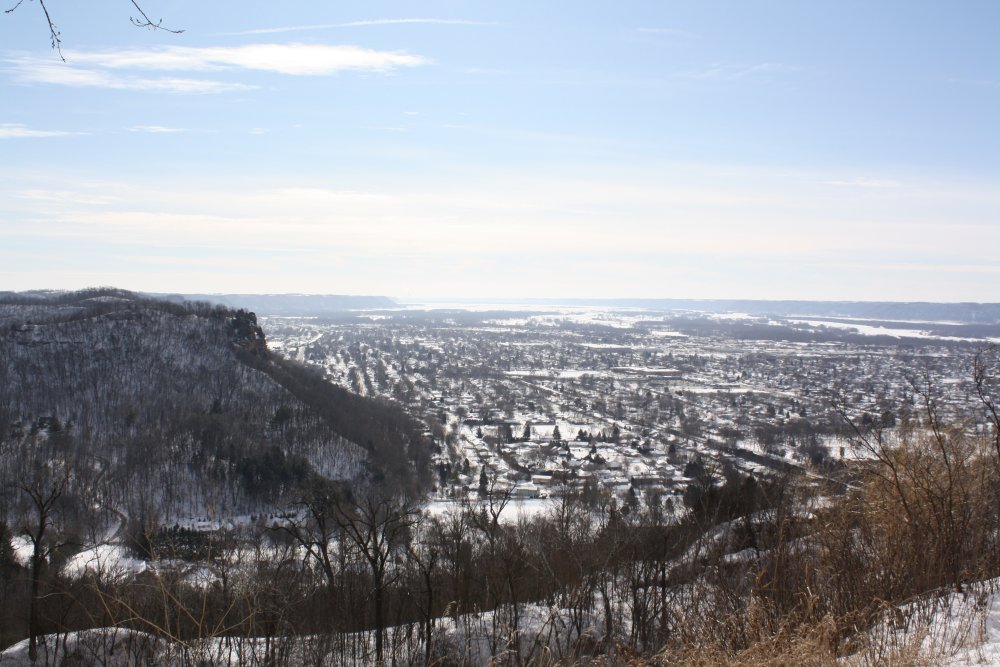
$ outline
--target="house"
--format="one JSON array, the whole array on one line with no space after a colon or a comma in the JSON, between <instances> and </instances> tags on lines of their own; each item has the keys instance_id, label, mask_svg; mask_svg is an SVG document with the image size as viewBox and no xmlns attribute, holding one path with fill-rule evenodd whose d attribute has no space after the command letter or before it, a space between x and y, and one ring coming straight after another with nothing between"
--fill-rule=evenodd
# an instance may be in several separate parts
<instances>
[{"instance_id":1,"label":"house","mask_svg":"<svg viewBox=\"0 0 1000 667\"><path fill-rule=\"evenodd\" d=\"M540 498L540 490L533 482L524 482L516 484L510 493L513 499Z\"/></svg>"}]
</instances>

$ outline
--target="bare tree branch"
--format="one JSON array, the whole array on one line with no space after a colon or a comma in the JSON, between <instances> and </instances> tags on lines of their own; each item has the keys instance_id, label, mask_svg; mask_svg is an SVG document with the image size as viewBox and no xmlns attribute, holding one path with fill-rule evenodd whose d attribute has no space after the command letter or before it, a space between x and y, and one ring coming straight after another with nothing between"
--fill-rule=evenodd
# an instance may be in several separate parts
<instances>
[{"instance_id":1,"label":"bare tree branch","mask_svg":"<svg viewBox=\"0 0 1000 667\"><path fill-rule=\"evenodd\" d=\"M133 5L142 17L142 21L133 17L129 17L134 26L148 28L152 30L161 30L175 34L180 34L185 31L182 29L173 29L162 26L162 18L156 22L152 22L151 20L141 7L136 0L131 0Z\"/></svg>"},{"instance_id":2,"label":"bare tree branch","mask_svg":"<svg viewBox=\"0 0 1000 667\"><path fill-rule=\"evenodd\" d=\"M985 410L993 431L994 451L997 457L997 464L1000 465L1000 410L995 397L991 392L990 382L990 356L995 355L999 349L996 345L992 345L976 354L974 362L974 382L977 395Z\"/></svg>"},{"instance_id":3,"label":"bare tree branch","mask_svg":"<svg viewBox=\"0 0 1000 667\"><path fill-rule=\"evenodd\" d=\"M52 48L56 50L61 60L65 62L66 60L61 50L61 39L60 34L53 22L48 10L45 4L44 0L39 0L39 3L42 8L46 18L50 31L51 42Z\"/></svg>"},{"instance_id":4,"label":"bare tree branch","mask_svg":"<svg viewBox=\"0 0 1000 667\"><path fill-rule=\"evenodd\" d=\"M160 30L174 34L182 34L184 29L172 29L162 25L162 19L153 22L138 3L137 0L130 1L142 18L130 17L131 23L137 27L146 28L153 30ZM56 50L61 60L66 63L66 59L61 49L62 44L61 35L51 16L44 0L38 0L46 19L49 28L52 48ZM16 4L3 12L10 15L23 4L24 0L17 0Z\"/></svg>"}]
</instances>

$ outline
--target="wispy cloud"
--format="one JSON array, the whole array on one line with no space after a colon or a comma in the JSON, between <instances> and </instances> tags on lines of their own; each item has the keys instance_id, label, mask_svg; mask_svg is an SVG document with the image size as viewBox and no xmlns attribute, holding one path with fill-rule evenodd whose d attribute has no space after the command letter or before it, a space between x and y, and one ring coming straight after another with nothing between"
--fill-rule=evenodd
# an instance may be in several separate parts
<instances>
[{"instance_id":1,"label":"wispy cloud","mask_svg":"<svg viewBox=\"0 0 1000 667\"><path fill-rule=\"evenodd\" d=\"M1 123L0 126L0 139L23 138L33 138L56 137L79 135L85 133L78 132L55 130L41 130L30 128L22 124Z\"/></svg>"},{"instance_id":2,"label":"wispy cloud","mask_svg":"<svg viewBox=\"0 0 1000 667\"><path fill-rule=\"evenodd\" d=\"M379 25L408 24L428 24L451 25L486 26L492 26L499 25L499 23L473 20L457 19L423 18L400 18L398 19L377 19L356 21L343 24L343 27L368 26Z\"/></svg>"},{"instance_id":3,"label":"wispy cloud","mask_svg":"<svg viewBox=\"0 0 1000 667\"><path fill-rule=\"evenodd\" d=\"M153 265L173 267L187 267L191 266L215 268L240 269L252 270L256 266L260 266L260 260L256 258L248 258L244 259L212 256L213 257L170 256L147 254L123 254L116 257L119 261L148 265Z\"/></svg>"},{"instance_id":4,"label":"wispy cloud","mask_svg":"<svg viewBox=\"0 0 1000 667\"><path fill-rule=\"evenodd\" d=\"M756 64L714 64L704 67L679 72L676 76L683 78L705 80L730 81L798 71L798 67L780 63L758 63Z\"/></svg>"},{"instance_id":5,"label":"wispy cloud","mask_svg":"<svg viewBox=\"0 0 1000 667\"><path fill-rule=\"evenodd\" d=\"M59 190L35 188L15 191L14 193L18 198L44 203L67 204L100 205L106 205L114 202L116 198L105 195L97 195L90 193L72 190Z\"/></svg>"},{"instance_id":6,"label":"wispy cloud","mask_svg":"<svg viewBox=\"0 0 1000 667\"><path fill-rule=\"evenodd\" d=\"M868 177L857 177L859 178L823 181L823 184L831 186L872 189L896 189L905 187L903 183L893 180L866 178Z\"/></svg>"},{"instance_id":7,"label":"wispy cloud","mask_svg":"<svg viewBox=\"0 0 1000 667\"><path fill-rule=\"evenodd\" d=\"M328 75L343 71L386 71L401 67L409 67L427 64L428 60L420 56L394 51L382 51L348 45L303 44L299 43L279 44L272 43L243 45L234 47L175 47L153 50L127 50L104 52L67 52L68 61L104 68L182 71L207 71L229 69L242 69L294 75Z\"/></svg>"},{"instance_id":8,"label":"wispy cloud","mask_svg":"<svg viewBox=\"0 0 1000 667\"><path fill-rule=\"evenodd\" d=\"M1000 265L981 263L954 263L904 262L890 263L874 262L870 263L862 262L832 262L827 265L833 268L853 270L872 270L889 272L926 273L947 273L996 274L1000 273Z\"/></svg>"},{"instance_id":9,"label":"wispy cloud","mask_svg":"<svg viewBox=\"0 0 1000 667\"><path fill-rule=\"evenodd\" d=\"M185 130L181 128L177 128L158 125L139 125L131 127L129 131L134 132L138 132L158 134L163 133L173 133L184 132Z\"/></svg>"},{"instance_id":10,"label":"wispy cloud","mask_svg":"<svg viewBox=\"0 0 1000 667\"><path fill-rule=\"evenodd\" d=\"M291 43L287 44L257 44L232 47L174 47L151 50L86 51L66 51L67 63L26 56L9 57L5 62L16 80L23 83L42 83L72 86L177 93L215 93L252 90L258 86L238 82L199 78L154 76L150 72L167 71L192 72L238 70L264 72L302 76L324 76L346 71L387 72L402 67L413 67L430 63L425 57L394 51L382 51L354 46ZM122 74L121 70L136 70L142 74Z\"/></svg>"},{"instance_id":11,"label":"wispy cloud","mask_svg":"<svg viewBox=\"0 0 1000 667\"><path fill-rule=\"evenodd\" d=\"M433 18L398 18L394 19L375 19L336 23L313 24L253 29L235 32L218 33L227 36L235 36L273 34L292 32L374 26L410 24L449 25L474 26L495 26L501 24L494 22L459 19Z\"/></svg>"},{"instance_id":12,"label":"wispy cloud","mask_svg":"<svg viewBox=\"0 0 1000 667\"><path fill-rule=\"evenodd\" d=\"M80 67L75 64L58 62L29 57L21 57L6 60L16 81L23 83L38 83L60 85L75 87L93 87L120 90L197 94L202 93L217 93L253 90L256 86L235 82L188 78L123 75L98 69Z\"/></svg>"},{"instance_id":13,"label":"wispy cloud","mask_svg":"<svg viewBox=\"0 0 1000 667\"><path fill-rule=\"evenodd\" d=\"M383 291L457 289L447 278L425 278L421 268L442 258L473 258L481 270L458 287L472 291L491 290L490 273L520 261L513 286L530 292L540 276L593 290L607 288L624 293L651 280L683 280L682 289L710 287L725 297L736 285L747 294L774 297L774 268L779 266L784 299L811 292L827 298L884 298L955 300L948 289L968 300L988 300L1000 266L992 259L1000 234L994 222L1000 206L990 182L956 190L899 174L773 171L739 166L680 163L655 167L588 167L554 176L542 166L536 169L471 171L451 179L408 173L372 188L363 179L325 188L326 179L294 174L246 184L241 176L212 178L199 174L177 181L84 181L65 191L41 191L50 181L74 184L47 171L28 178L16 174L7 186L17 194L8 206L22 217L0 216L0 235L19 240L16 249L45 248L46 257L27 263L22 250L10 259L22 276L3 277L9 284L30 279L33 286L53 279L60 269L51 258L62 253L74 257L83 241L99 249L78 270L123 270L115 253L177 258L178 263L209 256L251 264L252 270L197 277L206 284L238 279L263 291L285 283L288 291L301 290L296 281L327 279L358 285L384 284ZM868 191L845 192L826 183L896 178L908 185L895 196L864 196ZM157 276L135 274L144 281L161 280L172 288L191 280L192 266ZM581 257L605 257L612 254L620 264L587 263L602 270L576 273ZM972 216L954 214L971 200L979 201ZM660 273L665 265L691 274L675 276ZM846 257L857 269L838 268ZM704 265L719 273L705 278Z\"/></svg>"}]
</instances>

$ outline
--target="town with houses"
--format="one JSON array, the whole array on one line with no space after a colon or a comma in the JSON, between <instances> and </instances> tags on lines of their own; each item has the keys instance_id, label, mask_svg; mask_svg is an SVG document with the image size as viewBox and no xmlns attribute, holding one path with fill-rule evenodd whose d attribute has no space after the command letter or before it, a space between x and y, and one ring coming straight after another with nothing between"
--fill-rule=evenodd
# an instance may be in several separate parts
<instances>
[{"instance_id":1,"label":"town with houses","mask_svg":"<svg viewBox=\"0 0 1000 667\"><path fill-rule=\"evenodd\" d=\"M857 429L877 426L891 434L907 424L919 424L929 407L939 414L966 409L972 399L972 359L992 341L983 328L963 324L725 313L661 312L639 308L541 307L414 307L331 317L262 317L271 350L322 369L327 378L359 394L397 401L425 422L435 444L436 496L443 501L481 498L499 490L517 500L552 497L569 488L611 493L623 504L654 503L674 508L693 477L708 473L719 480L730 470L761 477L800 467L816 471L865 454L853 446Z\"/></svg>"}]
</instances>

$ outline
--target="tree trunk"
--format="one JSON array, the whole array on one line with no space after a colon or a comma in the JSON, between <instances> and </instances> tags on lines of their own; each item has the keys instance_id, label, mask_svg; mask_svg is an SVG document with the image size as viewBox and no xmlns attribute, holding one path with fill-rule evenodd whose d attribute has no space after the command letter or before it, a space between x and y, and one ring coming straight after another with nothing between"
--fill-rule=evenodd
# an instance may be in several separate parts
<instances>
[{"instance_id":1,"label":"tree trunk","mask_svg":"<svg viewBox=\"0 0 1000 667\"><path fill-rule=\"evenodd\" d=\"M376 650L376 664L383 665L383 630L384 626L383 609L383 595L382 576L378 575L375 582L374 594L375 618L375 626L376 634L375 638Z\"/></svg>"},{"instance_id":2,"label":"tree trunk","mask_svg":"<svg viewBox=\"0 0 1000 667\"><path fill-rule=\"evenodd\" d=\"M37 536L35 537L31 559L31 595L29 603L29 617L28 621L29 643L29 658L33 665L37 660L38 655L37 638L40 633L38 613L38 606L40 598L40 589L42 570L44 566L45 558L43 551L42 542L47 522L47 515L43 513L40 518Z\"/></svg>"}]
</instances>

